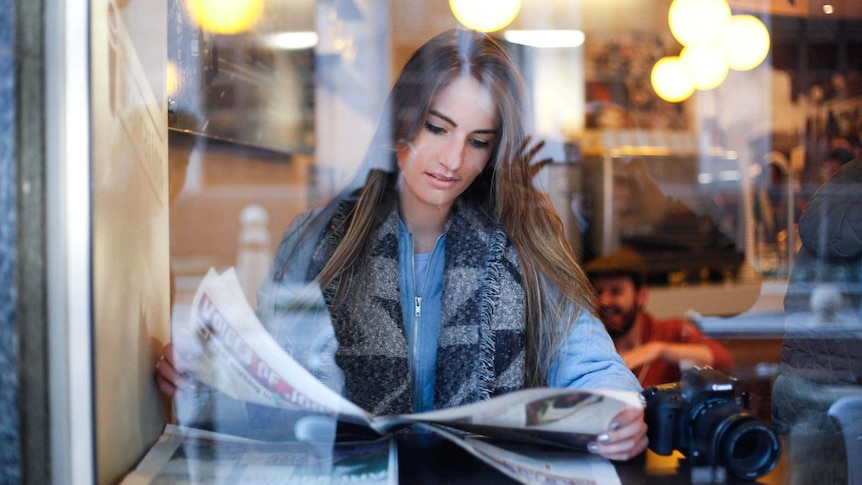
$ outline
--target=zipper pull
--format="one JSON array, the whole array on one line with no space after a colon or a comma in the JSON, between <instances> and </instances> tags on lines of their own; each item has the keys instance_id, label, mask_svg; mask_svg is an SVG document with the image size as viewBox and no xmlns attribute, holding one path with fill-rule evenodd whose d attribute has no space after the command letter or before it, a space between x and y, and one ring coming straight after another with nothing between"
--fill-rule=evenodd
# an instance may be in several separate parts
<instances>
[{"instance_id":1,"label":"zipper pull","mask_svg":"<svg viewBox=\"0 0 862 485\"><path fill-rule=\"evenodd\" d=\"M420 317L421 315L421 308L422 298L420 297L415 297L415 302L414 309L415 311L414 316L416 317Z\"/></svg>"}]
</instances>

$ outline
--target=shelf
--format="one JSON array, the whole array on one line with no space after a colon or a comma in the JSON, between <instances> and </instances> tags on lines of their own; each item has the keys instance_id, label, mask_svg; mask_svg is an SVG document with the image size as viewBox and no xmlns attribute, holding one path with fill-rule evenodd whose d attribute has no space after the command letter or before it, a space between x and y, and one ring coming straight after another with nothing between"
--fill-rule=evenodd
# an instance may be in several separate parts
<instances>
[{"instance_id":1,"label":"shelf","mask_svg":"<svg viewBox=\"0 0 862 485\"><path fill-rule=\"evenodd\" d=\"M683 316L688 312L693 311L705 316L718 316L727 317L741 314L751 309L761 296L762 282L758 279L744 282L692 284L688 285L660 287L650 286L646 309L658 318L677 317Z\"/></svg>"}]
</instances>

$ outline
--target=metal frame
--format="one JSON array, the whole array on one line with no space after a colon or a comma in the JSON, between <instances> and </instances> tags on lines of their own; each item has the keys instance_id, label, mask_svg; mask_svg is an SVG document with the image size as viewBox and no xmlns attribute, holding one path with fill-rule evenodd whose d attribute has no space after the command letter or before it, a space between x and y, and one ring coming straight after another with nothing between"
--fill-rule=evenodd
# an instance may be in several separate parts
<instances>
[{"instance_id":1,"label":"metal frame","mask_svg":"<svg viewBox=\"0 0 862 485\"><path fill-rule=\"evenodd\" d=\"M91 229L92 198L91 183L90 48L90 6L88 0L45 0L46 162L46 173L48 329L51 441L51 471L53 483L87 484L96 483L94 447L92 320Z\"/></svg>"}]
</instances>

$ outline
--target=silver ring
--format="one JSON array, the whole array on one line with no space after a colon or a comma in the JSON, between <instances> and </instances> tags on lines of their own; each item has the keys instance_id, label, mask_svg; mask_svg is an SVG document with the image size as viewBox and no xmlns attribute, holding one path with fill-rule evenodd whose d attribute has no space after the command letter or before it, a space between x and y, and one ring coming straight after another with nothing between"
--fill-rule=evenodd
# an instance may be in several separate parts
<instances>
[{"instance_id":1,"label":"silver ring","mask_svg":"<svg viewBox=\"0 0 862 485\"><path fill-rule=\"evenodd\" d=\"M165 356L160 356L160 357L157 361L157 362L155 366L155 370L158 371L160 364L165 360Z\"/></svg>"}]
</instances>

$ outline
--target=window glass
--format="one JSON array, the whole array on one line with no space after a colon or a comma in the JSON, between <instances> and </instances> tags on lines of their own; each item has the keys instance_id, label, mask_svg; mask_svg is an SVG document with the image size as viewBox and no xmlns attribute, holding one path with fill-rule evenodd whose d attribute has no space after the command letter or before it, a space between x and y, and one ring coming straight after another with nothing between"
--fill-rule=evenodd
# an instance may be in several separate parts
<instances>
[{"instance_id":1,"label":"window glass","mask_svg":"<svg viewBox=\"0 0 862 485\"><path fill-rule=\"evenodd\" d=\"M651 372L676 383L699 357L665 357L633 363L622 338L640 317L608 323L631 307L657 320L687 321L698 345L710 346L708 362L748 386L750 413L770 424L793 393L783 386L778 401L772 396L785 345L784 367L819 385L839 380L848 395L860 386L859 340L832 327L858 324L860 260L840 262L804 245L835 245L841 226L817 225L835 215L826 191L843 202L851 224L859 201L824 183L858 183L842 170L859 157L861 93L855 49L860 44L859 12L842 17L845 35L826 35L838 22L795 5L767 7L753 1L705 2L726 14L723 30L682 15L669 0L499 2L472 22L457 2L376 0L207 2L169 0L167 8L167 108L172 360L192 398L175 400L171 421L220 432L314 441L335 434L334 422L313 413L283 413L271 404L304 399L253 354L255 349L285 350L328 389L374 414L411 413L471 402L472 382L493 381L495 387L474 389L483 398L534 385L604 387L612 380L575 372L566 345L586 324L607 329L613 340L602 341L595 360L611 359L625 375L612 386L641 390ZM634 253L648 293L631 293L629 306L607 302L589 263L622 250ZM448 57L411 57L438 34L490 21L506 2L520 5L499 27L485 27L494 46L462 75L458 59L485 45L466 35ZM497 346L511 345L519 352L488 350L452 325L481 322L486 315ZM259 320L267 332L234 333L224 322ZM835 338L836 347L808 353L810 338ZM235 276L236 288L211 289L210 300L201 299L201 285L219 285ZM488 374L467 365L467 356L495 364ZM492 246L499 228L501 249L478 257L480 242ZM783 439L796 422L785 414L776 423ZM824 323L826 334L809 335L812 322ZM506 55L499 72L493 70L498 47ZM245 382L228 383L233 372L247 373ZM841 370L824 371L839 352ZM812 205L823 213L802 218Z\"/></svg>"}]
</instances>

